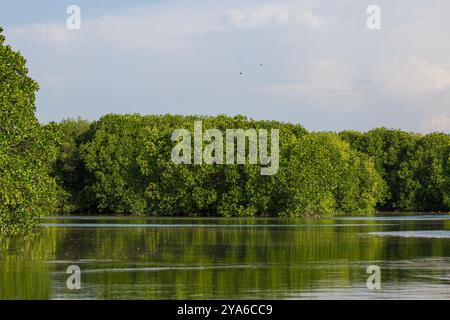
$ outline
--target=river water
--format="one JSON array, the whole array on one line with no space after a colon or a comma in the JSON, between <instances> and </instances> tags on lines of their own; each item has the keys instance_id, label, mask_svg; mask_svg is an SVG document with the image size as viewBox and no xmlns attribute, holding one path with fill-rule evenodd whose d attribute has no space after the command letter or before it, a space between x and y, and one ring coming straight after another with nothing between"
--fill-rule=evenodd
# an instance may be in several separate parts
<instances>
[{"instance_id":1,"label":"river water","mask_svg":"<svg viewBox=\"0 0 450 320\"><path fill-rule=\"evenodd\" d=\"M450 299L450 215L385 215L366 217L343 217L312 219L248 218L236 219L212 218L183 218L96 216L47 217L40 232L32 237L0 238L0 299ZM70 265L80 269L79 279L67 272ZM82 289L69 289L67 283L74 285L78 279Z\"/></svg>"}]
</instances>

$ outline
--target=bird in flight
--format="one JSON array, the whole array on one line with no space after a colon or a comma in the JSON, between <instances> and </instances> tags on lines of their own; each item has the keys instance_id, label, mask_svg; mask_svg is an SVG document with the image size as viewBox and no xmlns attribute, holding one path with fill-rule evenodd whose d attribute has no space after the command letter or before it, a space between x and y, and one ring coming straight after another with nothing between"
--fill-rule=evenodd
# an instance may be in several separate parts
<instances>
[{"instance_id":1,"label":"bird in flight","mask_svg":"<svg viewBox=\"0 0 450 320\"><path fill-rule=\"evenodd\" d=\"M260 63L258 64L260 68L261 67L263 66L263 63ZM238 73L241 75L243 75L243 72Z\"/></svg>"}]
</instances>

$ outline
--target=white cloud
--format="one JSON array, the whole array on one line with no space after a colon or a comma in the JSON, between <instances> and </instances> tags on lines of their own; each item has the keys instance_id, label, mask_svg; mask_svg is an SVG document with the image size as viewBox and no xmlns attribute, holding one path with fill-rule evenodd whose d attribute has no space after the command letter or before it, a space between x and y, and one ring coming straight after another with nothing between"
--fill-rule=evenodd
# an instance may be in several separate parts
<instances>
[{"instance_id":1,"label":"white cloud","mask_svg":"<svg viewBox=\"0 0 450 320\"><path fill-rule=\"evenodd\" d=\"M450 20L444 18L450 8L450 2L438 0L435 6L416 0L407 13L401 3L387 1L383 6L383 29L379 32L369 32L365 26L367 5L358 0L272 0L187 1L173 0L139 6L131 4L117 6L95 5L96 10L88 11L91 5L85 4L80 31L66 30L64 9L48 5L48 14L30 19L18 14L5 26L6 40L27 57L31 75L42 85L38 97L38 110L45 112L45 120L57 120L60 115L71 116L83 115L92 119L110 111L132 110L138 112L206 113L241 112L252 116L304 122L316 128L332 129L337 126L358 129L384 125L418 131L446 128L447 118L448 114L450 97L450 44L447 40ZM39 20L39 24L19 25ZM18 13L23 6L16 5ZM44 19L57 19L55 23Z\"/></svg>"},{"instance_id":2,"label":"white cloud","mask_svg":"<svg viewBox=\"0 0 450 320\"><path fill-rule=\"evenodd\" d=\"M450 89L450 67L443 65L421 58L414 57L402 62L398 62L390 63L382 67L378 80L380 82L381 88L388 92L399 93L405 94L406 93L414 94L421 93L429 93L438 92Z\"/></svg>"},{"instance_id":3,"label":"white cloud","mask_svg":"<svg viewBox=\"0 0 450 320\"><path fill-rule=\"evenodd\" d=\"M344 63L331 59L324 59L313 64L307 80L303 82L293 83L276 83L264 86L257 87L254 92L277 95L305 97L312 104L322 107L328 107L332 108L339 104L346 107L354 107L360 105L364 94L356 84L352 70Z\"/></svg>"},{"instance_id":4,"label":"white cloud","mask_svg":"<svg viewBox=\"0 0 450 320\"><path fill-rule=\"evenodd\" d=\"M212 32L220 32L226 30L224 23L224 13L219 11L211 11L207 8L165 5L160 7L151 7L127 13L105 15L94 18L83 20L81 30L67 30L65 23L33 24L8 29L8 34L13 41L18 40L30 43L57 45L63 48L72 44L78 47L88 47L109 45L122 50L149 49L172 49L189 47L196 41L195 37Z\"/></svg>"},{"instance_id":5,"label":"white cloud","mask_svg":"<svg viewBox=\"0 0 450 320\"><path fill-rule=\"evenodd\" d=\"M132 11L119 14L111 14L83 20L81 30L68 30L64 23L32 24L9 29L8 34L12 40L18 39L25 42L65 46L70 46L71 42L79 46L110 45L121 50L148 49L172 49L190 47L202 36L207 34L224 32L235 27L254 28L268 25L273 23L281 25L293 24L298 25L318 26L323 21L308 9L303 9L291 4L267 4L247 10L238 8L238 9L221 8L199 5L195 3L191 5L177 4L169 4L158 6L152 6L136 11Z\"/></svg>"},{"instance_id":6,"label":"white cloud","mask_svg":"<svg viewBox=\"0 0 450 320\"><path fill-rule=\"evenodd\" d=\"M423 132L437 132L435 131L444 132L450 132L450 117L445 115L440 114L442 115L437 115L433 116L422 123L421 128Z\"/></svg>"},{"instance_id":7,"label":"white cloud","mask_svg":"<svg viewBox=\"0 0 450 320\"><path fill-rule=\"evenodd\" d=\"M312 27L317 27L321 25L323 21L319 16L315 14L309 9L300 7L290 4L265 4L260 6L249 9L236 9L231 11L229 15L229 22L232 26L251 29L263 27L270 25L285 25L289 24L298 25L304 25Z\"/></svg>"},{"instance_id":8,"label":"white cloud","mask_svg":"<svg viewBox=\"0 0 450 320\"><path fill-rule=\"evenodd\" d=\"M72 31L69 31L66 27L61 24L50 23L46 24L39 23L37 24L21 26L9 29L8 32L12 40L20 39L23 40L27 40L31 42L47 43L56 44L64 44L69 42L70 38L76 34Z\"/></svg>"}]
</instances>

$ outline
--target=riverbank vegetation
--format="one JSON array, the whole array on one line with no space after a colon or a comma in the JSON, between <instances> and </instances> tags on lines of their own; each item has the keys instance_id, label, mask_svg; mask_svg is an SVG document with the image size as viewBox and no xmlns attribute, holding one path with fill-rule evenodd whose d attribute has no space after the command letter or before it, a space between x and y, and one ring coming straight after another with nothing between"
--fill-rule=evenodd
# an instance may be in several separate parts
<instances>
[{"instance_id":1,"label":"riverbank vegetation","mask_svg":"<svg viewBox=\"0 0 450 320\"><path fill-rule=\"evenodd\" d=\"M85 121L65 121L59 125L64 137L59 151L55 173L62 193L68 195L67 202L61 203L60 210L73 208L80 211L133 214L224 216L311 216L323 214L360 214L373 212L376 204L385 194L385 184L368 156L351 148L334 133L307 133L303 126L272 121L253 121L241 116L231 117L224 116L208 117L165 115L161 116L118 115L110 114L91 124L87 131ZM272 176L261 176L259 166L247 164L241 165L198 165L174 164L170 156L174 143L171 139L172 132L178 128L193 129L194 121L201 119L205 128L216 128L224 131L230 128L248 129L253 128L280 129L279 172Z\"/></svg>"},{"instance_id":2,"label":"riverbank vegetation","mask_svg":"<svg viewBox=\"0 0 450 320\"><path fill-rule=\"evenodd\" d=\"M55 186L54 179L49 175L56 153L55 143L58 131L55 125L40 125L35 115L35 93L38 89L38 84L27 75L28 71L25 65L25 59L17 52L13 51L11 47L4 44L5 39L0 30L0 233L11 232L30 231L38 225L40 217L50 212L55 208L57 200L54 190Z\"/></svg>"},{"instance_id":3,"label":"riverbank vegetation","mask_svg":"<svg viewBox=\"0 0 450 320\"><path fill-rule=\"evenodd\" d=\"M345 131L340 133L324 132L308 132L301 125L271 121L257 121L241 116L124 115L110 114L92 122L79 119L41 125L36 118L34 102L38 84L28 76L24 58L4 43L4 37L0 36L0 232L16 232L30 230L39 224L39 218L48 213L86 213L219 216L301 216L370 214L377 210L418 211L448 211L450 207L450 135L442 133L423 135L382 128L365 132ZM173 130L183 128L192 132L194 121L202 120L204 129L215 128L224 131L228 129L279 129L279 169L276 175L260 175L260 166L248 164L188 164L175 164L171 159L171 151L175 144L171 138Z\"/></svg>"},{"instance_id":4,"label":"riverbank vegetation","mask_svg":"<svg viewBox=\"0 0 450 320\"><path fill-rule=\"evenodd\" d=\"M338 134L327 132L308 132L300 125L268 121L253 121L241 116L231 117L224 116L208 117L167 115L159 116L120 115L110 114L91 124L81 120L66 120L58 125L64 136L58 154L55 172L59 187L68 198L61 197L59 210L66 213L77 212L166 215L235 216L298 216L371 214L375 211L450 211L450 136L444 133L420 134L382 128L366 132L344 131ZM259 167L252 165L176 165L171 162L170 153L174 145L169 137L175 128L192 130L195 120L203 120L203 127L224 130L228 128L278 128L280 132L280 170L275 176L260 176Z\"/></svg>"}]
</instances>

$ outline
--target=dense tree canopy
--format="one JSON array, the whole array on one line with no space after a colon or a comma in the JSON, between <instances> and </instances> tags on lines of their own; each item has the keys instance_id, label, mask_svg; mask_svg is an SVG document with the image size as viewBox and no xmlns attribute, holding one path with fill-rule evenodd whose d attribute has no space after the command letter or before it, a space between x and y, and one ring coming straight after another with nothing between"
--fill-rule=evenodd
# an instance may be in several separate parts
<instances>
[{"instance_id":1,"label":"dense tree canopy","mask_svg":"<svg viewBox=\"0 0 450 320\"><path fill-rule=\"evenodd\" d=\"M376 168L388 185L388 193L386 201L379 203L378 210L418 211L450 211L449 197L450 173L449 161L450 151L450 135L442 133L436 133L425 135L421 135L383 128L378 128L365 133L346 131L340 133L341 138L350 143L353 148L368 155L374 160Z\"/></svg>"},{"instance_id":2,"label":"dense tree canopy","mask_svg":"<svg viewBox=\"0 0 450 320\"><path fill-rule=\"evenodd\" d=\"M70 146L59 150L66 155L59 155L56 172L65 189L71 194L74 187L84 192L82 210L89 208L94 211L121 213L167 215L274 216L313 216L323 214L343 214L372 213L377 202L385 195L385 185L368 156L352 149L334 133L307 133L303 126L270 121L253 121L241 116L231 117L223 116L211 117L166 115L162 116L119 115L111 114L103 117L87 129L86 123L67 121L61 124ZM175 143L170 138L175 129L184 128L192 131L195 120L202 120L204 130L213 127L224 132L231 128L280 130L280 167L277 174L270 176L261 175L259 166L247 163L240 165L196 165L176 164L171 161L170 155ZM74 127L84 128L74 135ZM74 172L83 172L79 176Z\"/></svg>"},{"instance_id":3,"label":"dense tree canopy","mask_svg":"<svg viewBox=\"0 0 450 320\"><path fill-rule=\"evenodd\" d=\"M344 131L340 133L309 133L300 125L271 121L254 121L242 116L202 116L154 115L149 116L108 114L97 121L65 120L58 124L40 125L35 115L35 93L38 89L37 83L29 77L25 59L6 44L0 28L0 232L16 232L30 230L39 224L39 218L57 208L60 213L83 212L99 212L125 214L228 216L306 216L348 214L369 214L377 210L420 211L450 211L450 135L442 133L422 135L383 128L375 129L368 132ZM186 129L191 133L197 121L202 121L204 130L213 128L223 132L230 129L279 131L279 167L275 175L261 175L261 164L256 165L247 160L240 164L178 164L171 159L172 149L177 142L172 140L174 129ZM213 141L226 148L225 142L214 137ZM275 140L274 136L269 136L269 144ZM251 152L248 143L245 152ZM217 156L215 148L211 155Z\"/></svg>"},{"instance_id":4,"label":"dense tree canopy","mask_svg":"<svg viewBox=\"0 0 450 320\"><path fill-rule=\"evenodd\" d=\"M0 30L0 232L17 232L30 230L39 223L39 217L51 211L55 203L54 180L47 174L55 154L54 141L55 129L53 125L41 126L35 116L35 93L38 89L37 83L28 76L28 71L25 65L26 61L20 54L4 43L5 39Z\"/></svg>"},{"instance_id":5,"label":"dense tree canopy","mask_svg":"<svg viewBox=\"0 0 450 320\"><path fill-rule=\"evenodd\" d=\"M271 121L253 121L241 116L233 117L222 116L212 117L166 115L161 116L120 115L109 114L90 124L82 120L61 122L60 127L64 134L63 143L60 147L55 172L60 185L70 200L70 206L62 204L60 208L68 212L74 211L166 215L277 216L305 216L347 214L369 214L376 210L417 211L448 211L450 207L450 136L442 133L422 135L383 128L375 129L368 132L344 131L339 134L329 133L308 133L302 126ZM261 176L259 166L247 164L241 165L175 165L169 157L175 143L171 139L172 131L181 127L192 131L195 120L202 120L204 129L215 128L224 131L230 128L280 129L280 167L278 173L272 176ZM60 197L61 202L68 198Z\"/></svg>"},{"instance_id":6,"label":"dense tree canopy","mask_svg":"<svg viewBox=\"0 0 450 320\"><path fill-rule=\"evenodd\" d=\"M67 119L58 124L58 129L62 132L62 136L57 146L57 157L54 163L52 174L56 177L58 189L58 211L65 213L89 209L89 194L86 190L86 187L89 183L88 179L89 175L80 156L80 145L88 139L90 131L90 122L78 118L77 120L71 119Z\"/></svg>"},{"instance_id":7,"label":"dense tree canopy","mask_svg":"<svg viewBox=\"0 0 450 320\"><path fill-rule=\"evenodd\" d=\"M411 209L421 211L450 211L450 135L439 133L434 133L425 136L418 140L411 158L402 170L402 175L406 176L405 181L405 189L412 200Z\"/></svg>"}]
</instances>

